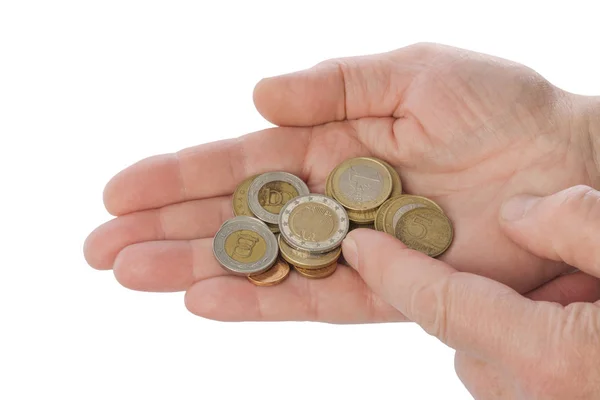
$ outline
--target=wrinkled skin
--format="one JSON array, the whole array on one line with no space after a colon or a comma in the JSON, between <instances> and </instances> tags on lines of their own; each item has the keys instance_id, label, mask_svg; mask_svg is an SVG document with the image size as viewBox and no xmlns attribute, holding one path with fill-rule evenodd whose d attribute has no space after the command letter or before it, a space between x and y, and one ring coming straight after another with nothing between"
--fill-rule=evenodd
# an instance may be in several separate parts
<instances>
[{"instance_id":1,"label":"wrinkled skin","mask_svg":"<svg viewBox=\"0 0 600 400\"><path fill-rule=\"evenodd\" d=\"M252 174L281 169L303 177L313 192L323 192L326 175L343 159L367 154L387 160L398 170L406 192L426 196L440 204L454 223L455 237L452 247L438 260L449 269L480 275L536 300L548 300L566 304L577 301L596 301L600 296L599 280L582 272L564 276L575 264L531 249L508 234L499 217L501 206L508 198L521 193L545 196L575 185L600 186L592 132L597 100L567 93L524 66L482 54L437 45L419 44L384 54L326 61L308 70L260 81L253 96L260 114L279 127L142 160L116 175L107 185L104 194L106 208L118 217L94 230L85 243L86 260L97 269L113 269L117 280L128 288L149 291L186 291L186 306L196 315L221 320L311 320L338 323L397 321L418 319L369 283L353 269L341 266L333 276L321 281L306 280L294 274L281 285L270 288L257 288L245 279L227 274L212 256L212 237L222 222L232 216L231 196L237 184ZM458 347L457 366L470 365L470 370L480 370L476 363ZM389 237L359 230L355 236L385 241Z\"/></svg>"}]
</instances>

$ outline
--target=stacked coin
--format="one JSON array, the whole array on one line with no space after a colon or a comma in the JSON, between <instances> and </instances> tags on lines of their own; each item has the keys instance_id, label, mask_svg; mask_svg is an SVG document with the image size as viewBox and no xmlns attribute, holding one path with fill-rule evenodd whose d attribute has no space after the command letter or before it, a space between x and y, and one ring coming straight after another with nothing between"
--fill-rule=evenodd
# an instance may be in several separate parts
<instances>
[{"instance_id":1,"label":"stacked coin","mask_svg":"<svg viewBox=\"0 0 600 400\"><path fill-rule=\"evenodd\" d=\"M424 197L402 194L402 186L400 178L396 170L384 161L370 157L359 157L344 161L329 174L326 184L326 193L337 200L346 208L351 224L350 229L369 228L388 233L399 239L409 247L436 258L447 250L453 238L452 224L438 204Z\"/></svg>"},{"instance_id":2,"label":"stacked coin","mask_svg":"<svg viewBox=\"0 0 600 400\"><path fill-rule=\"evenodd\" d=\"M263 174L250 177L243 181L236 189L233 196L233 207L234 215L239 216L248 216L257 218L266 223L270 230L275 233L279 233L278 216L281 209L289 200L298 196L308 194L309 190L305 183L295 175L285 172L269 172Z\"/></svg>"},{"instance_id":3,"label":"stacked coin","mask_svg":"<svg viewBox=\"0 0 600 400\"><path fill-rule=\"evenodd\" d=\"M278 240L281 256L287 261L302 275L309 278L324 278L334 273L337 267L337 261L341 253L341 244L349 229L349 223L348 216L343 206L333 199L327 196L319 194L311 194L300 196L284 205L279 216L279 227L281 232Z\"/></svg>"},{"instance_id":4,"label":"stacked coin","mask_svg":"<svg viewBox=\"0 0 600 400\"><path fill-rule=\"evenodd\" d=\"M350 220L352 224L351 229L362 227L374 228L375 217L380 206L388 199L402 194L402 186L400 178L395 169L384 161L370 157L359 157L346 160L333 169L327 178L325 191L327 195L335 199L346 208Z\"/></svg>"},{"instance_id":5,"label":"stacked coin","mask_svg":"<svg viewBox=\"0 0 600 400\"><path fill-rule=\"evenodd\" d=\"M235 217L225 222L216 234L213 246L215 257L224 268L233 273L247 276L252 283L259 286L271 286L281 282L290 274L290 265L303 276L310 278L326 278L335 272L341 252L341 244L349 230L360 228L370 228L393 235L408 246L433 257L438 256L447 250L453 238L452 224L439 206L431 200L424 197L402 194L402 183L396 170L384 161L370 157L359 157L344 161L329 174L326 184L326 195L309 193L309 189L301 179L287 172L270 172L248 178L237 187L233 196L233 208Z\"/></svg>"}]
</instances>

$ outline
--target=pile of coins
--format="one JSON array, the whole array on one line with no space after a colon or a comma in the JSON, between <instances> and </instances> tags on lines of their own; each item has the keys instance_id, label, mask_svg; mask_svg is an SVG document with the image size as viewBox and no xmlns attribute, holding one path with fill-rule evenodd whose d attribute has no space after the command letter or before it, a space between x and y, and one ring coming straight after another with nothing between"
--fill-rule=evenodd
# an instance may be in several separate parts
<instances>
[{"instance_id":1,"label":"pile of coins","mask_svg":"<svg viewBox=\"0 0 600 400\"><path fill-rule=\"evenodd\" d=\"M402 194L402 182L396 170L384 161L370 157L359 157L346 160L331 171L326 182L325 195L312 193L300 178L286 172L270 172L248 178L237 187L233 196L233 208L235 217L225 222L216 234L213 244L213 250L216 258L225 269L235 274L247 276L250 281L259 286L270 286L282 282L290 273L290 265L302 276L315 279L328 277L335 272L341 253L341 244L349 230L360 227L374 229L393 235L409 247L435 257L447 250L453 238L452 224L437 204L424 197Z\"/></svg>"}]
</instances>

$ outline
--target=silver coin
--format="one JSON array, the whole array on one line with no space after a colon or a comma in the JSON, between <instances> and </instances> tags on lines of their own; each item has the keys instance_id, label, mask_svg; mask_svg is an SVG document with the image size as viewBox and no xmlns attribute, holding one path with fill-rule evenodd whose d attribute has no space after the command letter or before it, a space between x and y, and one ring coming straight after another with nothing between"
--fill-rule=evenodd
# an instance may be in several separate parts
<instances>
[{"instance_id":1,"label":"silver coin","mask_svg":"<svg viewBox=\"0 0 600 400\"><path fill-rule=\"evenodd\" d=\"M399 208L395 213L393 217L393 226L395 227L402 216L407 212L417 208L421 208L426 207L424 204L414 203L412 203Z\"/></svg>"},{"instance_id":2,"label":"silver coin","mask_svg":"<svg viewBox=\"0 0 600 400\"><path fill-rule=\"evenodd\" d=\"M213 243L213 253L220 264L227 270L235 274L246 276L263 272L270 268L276 261L278 254L278 246L276 237L263 222L255 218L244 216L237 216L224 223L216 234ZM232 255L228 253L227 248L229 248ZM252 231L254 235L246 231Z\"/></svg>"},{"instance_id":3,"label":"silver coin","mask_svg":"<svg viewBox=\"0 0 600 400\"><path fill-rule=\"evenodd\" d=\"M332 250L339 246L349 231L349 222L347 213L343 206L333 199L327 196L319 194L310 194L292 199L283 207L279 216L279 225L282 237L288 245L294 248L315 253L324 253Z\"/></svg>"},{"instance_id":4,"label":"silver coin","mask_svg":"<svg viewBox=\"0 0 600 400\"><path fill-rule=\"evenodd\" d=\"M251 184L248 190L248 201L249 207L256 217L265 222L272 224L278 224L279 214L270 212L261 206L259 199L259 191L267 184L273 182L285 182L291 185L297 192L300 196L309 194L309 190L306 184L299 178L292 174L284 172L269 172L258 176ZM290 199L280 193L276 197L279 202L283 201L282 205Z\"/></svg>"}]
</instances>

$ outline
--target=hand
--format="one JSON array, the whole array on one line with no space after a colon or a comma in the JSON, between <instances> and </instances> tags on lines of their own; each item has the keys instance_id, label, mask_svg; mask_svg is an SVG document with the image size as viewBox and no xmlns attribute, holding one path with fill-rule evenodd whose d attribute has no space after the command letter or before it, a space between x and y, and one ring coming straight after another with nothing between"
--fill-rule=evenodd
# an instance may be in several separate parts
<instances>
[{"instance_id":1,"label":"hand","mask_svg":"<svg viewBox=\"0 0 600 400\"><path fill-rule=\"evenodd\" d=\"M392 237L378 232L360 230L350 233L342 246L346 259L357 270L376 294L426 330L457 350L455 364L458 375L476 399L600 399L600 370L598 366L600 355L600 303L584 303L590 292L599 288L600 281L595 280L592 287L580 286L573 290L573 283L586 273L600 279L600 192L584 186L578 186L545 198L518 196L506 202L500 221L501 228L515 243L539 257L574 265L583 270L557 278L555 283L562 291L536 293L535 298L544 298L550 302L527 299L503 284L474 274L459 272L442 261L429 258L404 246Z\"/></svg>"},{"instance_id":2,"label":"hand","mask_svg":"<svg viewBox=\"0 0 600 400\"><path fill-rule=\"evenodd\" d=\"M329 279L313 282L294 275L279 287L257 288L244 279L228 275L217 263L212 254L212 237L224 219L232 217L230 196L237 184L250 175L273 170L289 171L306 180L312 191L323 192L326 175L342 160L359 155L371 155L387 160L398 169L406 192L427 196L438 202L455 223L455 241L443 258L458 270L489 276L525 294L571 269L566 264L532 255L512 243L503 233L497 219L501 201L517 193L545 195L579 183L594 185L600 182L588 144L587 121L581 116L587 100L557 89L531 70L520 65L481 54L435 45L415 45L386 54L328 61L309 70L260 81L255 90L255 104L264 117L281 127L250 134L236 139L207 144L172 154L147 158L121 172L107 184L104 194L106 208L118 217L96 229L85 242L85 257L97 269L114 269L115 277L125 286L136 290L163 291L186 290L186 306L196 314L220 320L313 320L333 322L399 321L405 317L372 292L352 269L342 267Z\"/></svg>"}]
</instances>

